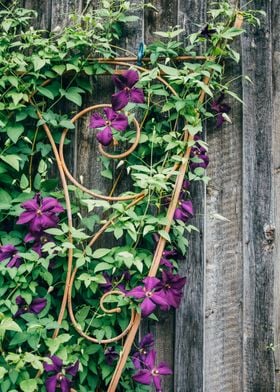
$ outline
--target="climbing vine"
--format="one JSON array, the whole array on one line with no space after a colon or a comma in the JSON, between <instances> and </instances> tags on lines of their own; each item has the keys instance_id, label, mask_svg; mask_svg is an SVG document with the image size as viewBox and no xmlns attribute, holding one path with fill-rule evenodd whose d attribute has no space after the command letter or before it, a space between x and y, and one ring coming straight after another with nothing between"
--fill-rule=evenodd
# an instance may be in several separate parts
<instances>
[{"instance_id":1,"label":"climbing vine","mask_svg":"<svg viewBox=\"0 0 280 392\"><path fill-rule=\"evenodd\" d=\"M131 10L137 7L127 1L102 0L94 11L87 6L80 15L72 15L67 27L48 32L32 28L37 12L19 7L16 2L9 7L0 1L0 183L0 217L1 223L0 272L0 379L2 392L63 391L162 391L161 378L172 373L170 365L157 361L152 333L134 340L142 317L157 320L157 313L179 307L188 278L179 274L179 267L188 249L188 238L198 231L191 221L195 213L192 201L191 183L198 181L209 182L205 170L209 163L206 144L203 138L205 120L219 127L232 120L228 96L241 100L231 89L231 81L223 79L226 63L239 61L239 55L231 45L234 38L243 33L242 20L259 25L258 12L233 9L227 1L214 3L209 12L209 22L187 38L184 30L177 26L168 31L155 33L155 42L139 50L138 57L117 46L125 24L138 20ZM108 196L85 183L79 173L73 173L66 158L75 132L79 141L77 120L85 118L88 133L95 134L99 147L97 159L102 163L101 174L111 187ZM103 74L112 78L112 98L103 103L85 107L85 101L94 100L95 86ZM124 192L119 190L125 179L130 188Z\"/></svg>"}]
</instances>

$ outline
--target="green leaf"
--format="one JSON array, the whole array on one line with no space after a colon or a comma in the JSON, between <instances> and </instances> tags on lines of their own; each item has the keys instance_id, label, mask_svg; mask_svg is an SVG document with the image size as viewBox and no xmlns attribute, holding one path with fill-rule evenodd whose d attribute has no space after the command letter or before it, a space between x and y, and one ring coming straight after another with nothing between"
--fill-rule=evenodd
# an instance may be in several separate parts
<instances>
[{"instance_id":1,"label":"green leaf","mask_svg":"<svg viewBox=\"0 0 280 392\"><path fill-rule=\"evenodd\" d=\"M233 27L228 29L221 34L221 37L225 39L232 39L237 36L242 34L242 33L246 31L243 29L239 29L235 27Z\"/></svg>"},{"instance_id":2,"label":"green leaf","mask_svg":"<svg viewBox=\"0 0 280 392\"><path fill-rule=\"evenodd\" d=\"M54 100L54 94L49 89L45 87L39 87L41 86L37 87L37 89L40 93L41 95L45 96L50 99L53 100Z\"/></svg>"},{"instance_id":3,"label":"green leaf","mask_svg":"<svg viewBox=\"0 0 280 392\"><path fill-rule=\"evenodd\" d=\"M33 392L37 390L37 379L27 379L29 380L25 380L20 383L20 387L23 392Z\"/></svg>"},{"instance_id":4,"label":"green leaf","mask_svg":"<svg viewBox=\"0 0 280 392\"><path fill-rule=\"evenodd\" d=\"M179 76L179 70L175 68L163 65L164 64L158 64L159 68L166 74L172 76Z\"/></svg>"},{"instance_id":5,"label":"green leaf","mask_svg":"<svg viewBox=\"0 0 280 392\"><path fill-rule=\"evenodd\" d=\"M22 159L17 155L12 154L8 155L4 155L6 156L0 155L0 159L9 165L17 171L19 171L19 161Z\"/></svg>"},{"instance_id":6,"label":"green leaf","mask_svg":"<svg viewBox=\"0 0 280 392\"><path fill-rule=\"evenodd\" d=\"M14 143L16 143L24 131L24 128L22 124L11 124L6 127L7 133L7 134L9 137L13 142Z\"/></svg>"},{"instance_id":7,"label":"green leaf","mask_svg":"<svg viewBox=\"0 0 280 392\"><path fill-rule=\"evenodd\" d=\"M7 369L3 368L5 367L0 367L0 380L4 378L4 375L8 372Z\"/></svg>"},{"instance_id":8,"label":"green leaf","mask_svg":"<svg viewBox=\"0 0 280 392\"><path fill-rule=\"evenodd\" d=\"M65 94L65 97L72 102L79 106L83 105L82 104L82 98L80 94L83 90L77 87L70 87Z\"/></svg>"},{"instance_id":9,"label":"green leaf","mask_svg":"<svg viewBox=\"0 0 280 392\"><path fill-rule=\"evenodd\" d=\"M52 228L44 230L46 233L53 235L64 235L65 233L61 230L57 228Z\"/></svg>"},{"instance_id":10,"label":"green leaf","mask_svg":"<svg viewBox=\"0 0 280 392\"><path fill-rule=\"evenodd\" d=\"M105 262L102 262L98 263L94 270L94 273L100 272L100 271L112 269L115 266L113 265Z\"/></svg>"},{"instance_id":11,"label":"green leaf","mask_svg":"<svg viewBox=\"0 0 280 392\"><path fill-rule=\"evenodd\" d=\"M111 252L111 249L104 248L100 248L93 252L92 257L92 258L97 259L104 257L106 255Z\"/></svg>"},{"instance_id":12,"label":"green leaf","mask_svg":"<svg viewBox=\"0 0 280 392\"><path fill-rule=\"evenodd\" d=\"M69 129L75 129L75 125L69 120L61 120L59 124L61 127Z\"/></svg>"},{"instance_id":13,"label":"green leaf","mask_svg":"<svg viewBox=\"0 0 280 392\"><path fill-rule=\"evenodd\" d=\"M34 56L33 55L32 60L34 66L34 70L37 71L44 67L45 63L46 65L46 60L41 58L38 56Z\"/></svg>"},{"instance_id":14,"label":"green leaf","mask_svg":"<svg viewBox=\"0 0 280 392\"><path fill-rule=\"evenodd\" d=\"M8 331L22 332L22 331L18 324L10 318L8 317L3 319L0 324L0 329L1 331L10 330Z\"/></svg>"},{"instance_id":15,"label":"green leaf","mask_svg":"<svg viewBox=\"0 0 280 392\"><path fill-rule=\"evenodd\" d=\"M22 174L20 181L20 188L24 190L25 189L29 186L29 181L26 175L24 174Z\"/></svg>"},{"instance_id":16,"label":"green leaf","mask_svg":"<svg viewBox=\"0 0 280 392\"><path fill-rule=\"evenodd\" d=\"M64 72L66 68L64 64L60 64L62 65L56 65L51 68L57 73L57 74L62 75Z\"/></svg>"},{"instance_id":17,"label":"green leaf","mask_svg":"<svg viewBox=\"0 0 280 392\"><path fill-rule=\"evenodd\" d=\"M166 240L166 241L171 242L171 240L169 235L165 230L161 230L157 233L162 237Z\"/></svg>"}]
</instances>

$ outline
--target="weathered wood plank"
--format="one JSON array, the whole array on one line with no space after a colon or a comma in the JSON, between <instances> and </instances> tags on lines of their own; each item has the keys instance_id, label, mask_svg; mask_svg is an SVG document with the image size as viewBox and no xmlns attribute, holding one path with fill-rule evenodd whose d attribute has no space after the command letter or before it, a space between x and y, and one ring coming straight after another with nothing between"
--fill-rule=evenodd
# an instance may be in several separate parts
<instances>
[{"instance_id":1,"label":"weathered wood plank","mask_svg":"<svg viewBox=\"0 0 280 392\"><path fill-rule=\"evenodd\" d=\"M201 392L203 388L203 313L204 301L203 297L204 273L204 236L205 190L203 184L196 184L191 188L191 193L194 204L196 215L192 222L199 230L199 234L195 233L189 238L190 245L186 259L181 267L180 273L187 277L188 282L185 288L184 295L180 308L176 311L175 334L175 352L174 361L176 365L175 368L174 391L183 392ZM189 1L187 2L179 0L178 7L178 24L185 28L187 34L194 32L197 28L194 23L203 23L206 19L206 1Z\"/></svg>"},{"instance_id":2,"label":"weathered wood plank","mask_svg":"<svg viewBox=\"0 0 280 392\"><path fill-rule=\"evenodd\" d=\"M274 259L274 307L273 311L274 315L274 346L275 350L274 354L275 358L275 391L280 392L280 283L280 265L279 261L280 247L280 234L279 230L280 224L280 143L280 119L279 115L280 99L280 42L279 38L280 34L280 1L278 0L273 1L271 6L273 10L272 19L272 35L273 43L272 51L273 55L272 64L273 90L273 133L272 137L273 183L274 218L272 221L273 228L271 240L274 245L273 253Z\"/></svg>"},{"instance_id":3,"label":"weathered wood plank","mask_svg":"<svg viewBox=\"0 0 280 392\"><path fill-rule=\"evenodd\" d=\"M271 2L258 0L250 4L250 8L264 9L267 15L260 29L251 32L242 39L243 67L243 73L248 75L253 81L253 85L243 84L243 99L245 103L243 119L243 238L244 264L244 300L243 321L244 379L244 390L258 392L273 391L275 387L273 353L266 348L273 340L273 333L272 329L273 317L273 258L270 242L265 234L265 226L271 222L272 216L272 79L271 67L272 61L271 18ZM245 4L246 0L240 3Z\"/></svg>"}]
</instances>

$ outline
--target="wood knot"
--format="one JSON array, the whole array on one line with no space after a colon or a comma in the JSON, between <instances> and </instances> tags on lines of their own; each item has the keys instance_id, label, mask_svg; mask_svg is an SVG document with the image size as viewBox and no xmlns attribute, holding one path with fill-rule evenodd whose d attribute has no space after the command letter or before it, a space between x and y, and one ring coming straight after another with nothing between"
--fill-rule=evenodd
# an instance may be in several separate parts
<instances>
[{"instance_id":1,"label":"wood knot","mask_svg":"<svg viewBox=\"0 0 280 392\"><path fill-rule=\"evenodd\" d=\"M265 238L270 243L274 241L275 237L275 226L271 224L265 224L263 230Z\"/></svg>"}]
</instances>

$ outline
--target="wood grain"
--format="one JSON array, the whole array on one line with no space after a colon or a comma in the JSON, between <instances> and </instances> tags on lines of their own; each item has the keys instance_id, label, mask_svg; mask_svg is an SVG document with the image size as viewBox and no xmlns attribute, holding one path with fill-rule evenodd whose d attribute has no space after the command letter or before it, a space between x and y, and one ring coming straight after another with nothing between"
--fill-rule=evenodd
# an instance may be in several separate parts
<instances>
[{"instance_id":1,"label":"wood grain","mask_svg":"<svg viewBox=\"0 0 280 392\"><path fill-rule=\"evenodd\" d=\"M253 85L243 84L243 99L245 104L243 114L243 250L244 254L243 281L244 286L243 331L244 390L249 391L274 391L274 372L273 353L266 348L273 340L273 280L274 276L273 263L273 254L271 250L271 245L264 232L266 225L271 223L272 215L272 99L272 75L271 71L272 63L271 6L268 1L255 1L249 5L265 10L267 15L260 29L250 31L242 40L242 61L243 73L249 76L253 81Z\"/></svg>"}]
</instances>

